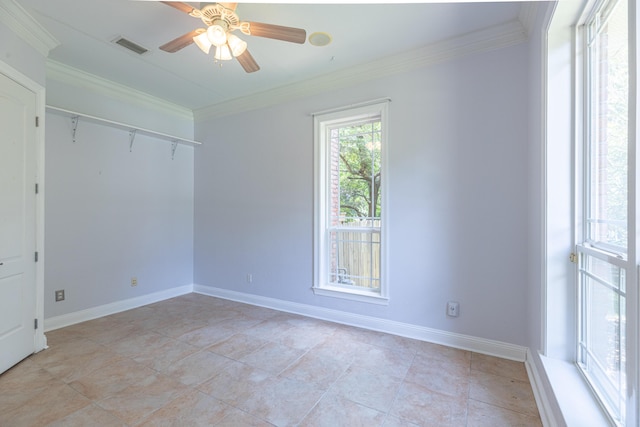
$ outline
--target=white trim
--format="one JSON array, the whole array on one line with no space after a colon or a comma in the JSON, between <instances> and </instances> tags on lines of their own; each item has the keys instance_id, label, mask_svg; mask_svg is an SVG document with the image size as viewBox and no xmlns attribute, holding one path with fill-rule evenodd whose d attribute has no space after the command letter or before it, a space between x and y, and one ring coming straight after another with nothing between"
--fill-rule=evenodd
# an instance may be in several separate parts
<instances>
[{"instance_id":1,"label":"white trim","mask_svg":"<svg viewBox=\"0 0 640 427\"><path fill-rule=\"evenodd\" d=\"M280 87L247 96L234 99L194 110L195 122L262 108L321 93L346 87L395 74L405 72L472 54L491 51L522 43L527 40L526 30L518 19L510 22L498 25L432 44L419 49L388 56L382 59Z\"/></svg>"},{"instance_id":2,"label":"white trim","mask_svg":"<svg viewBox=\"0 0 640 427\"><path fill-rule=\"evenodd\" d=\"M59 41L30 15L17 3L13 0L0 0L0 21L8 27L18 36L42 55L46 57L52 49L60 45Z\"/></svg>"},{"instance_id":3,"label":"white trim","mask_svg":"<svg viewBox=\"0 0 640 427\"><path fill-rule=\"evenodd\" d=\"M521 23L525 29L528 36L530 35L533 29L536 22L538 10L538 4L531 2L527 2L520 5L520 10L518 15L518 19Z\"/></svg>"},{"instance_id":4,"label":"white trim","mask_svg":"<svg viewBox=\"0 0 640 427\"><path fill-rule=\"evenodd\" d=\"M534 360L534 356L529 348L527 351L527 357L525 362L525 366L529 380L539 412L542 423L544 427L552 427L562 425L562 422L555 417L551 403L556 401L555 396L549 396L544 386L544 382Z\"/></svg>"},{"instance_id":5,"label":"white trim","mask_svg":"<svg viewBox=\"0 0 640 427\"><path fill-rule=\"evenodd\" d=\"M333 322L392 334L484 354L522 362L526 360L526 347L502 342L444 331L416 325L326 308L276 299L262 296L202 285L194 284L194 292L225 299L282 311Z\"/></svg>"},{"instance_id":6,"label":"white trim","mask_svg":"<svg viewBox=\"0 0 640 427\"><path fill-rule=\"evenodd\" d=\"M90 320L121 312L168 299L187 294L192 293L194 285L185 285L153 293L115 302L45 319L44 327L44 331L47 332L64 327Z\"/></svg>"},{"instance_id":7,"label":"white trim","mask_svg":"<svg viewBox=\"0 0 640 427\"><path fill-rule=\"evenodd\" d=\"M314 136L314 237L313 270L314 278L312 290L315 294L377 304L388 304L389 294L387 277L389 277L387 249L389 245L388 236L389 212L386 208L389 191L389 174L384 172L388 170L389 112L390 98L377 99L355 104L355 107L340 107L313 114ZM376 294L362 290L342 288L332 285L329 280L328 251L329 243L327 233L330 216L330 196L328 186L330 173L330 150L327 138L327 131L330 126L353 123L357 121L377 117L381 123L381 168L383 175L381 186L383 209L380 227L381 248L380 253L380 291Z\"/></svg>"},{"instance_id":8,"label":"white trim","mask_svg":"<svg viewBox=\"0 0 640 427\"><path fill-rule=\"evenodd\" d=\"M46 78L76 87L85 88L117 100L130 104L137 105L150 110L162 112L184 119L193 120L193 112L189 109L169 102L165 100L135 89L103 78L49 59L46 62ZM51 105L56 107L60 106Z\"/></svg>"},{"instance_id":9,"label":"white trim","mask_svg":"<svg viewBox=\"0 0 640 427\"><path fill-rule=\"evenodd\" d=\"M44 276L45 254L44 248L45 210L45 128L44 124L45 108L45 88L2 61L0 61L0 73L8 77L36 94L36 113L40 120L40 125L35 129L36 145L36 181L39 185L39 192L36 198L36 249L40 258L36 264L36 313L34 313L39 325L44 324ZM41 325L36 331L34 347L36 352L47 347L46 339Z\"/></svg>"},{"instance_id":10,"label":"white trim","mask_svg":"<svg viewBox=\"0 0 640 427\"><path fill-rule=\"evenodd\" d=\"M313 287L311 288L315 295L337 298L382 305L388 305L389 301L388 297L382 296L380 294L371 292L359 291L356 289L343 288L337 287L326 286L322 287Z\"/></svg>"}]
</instances>

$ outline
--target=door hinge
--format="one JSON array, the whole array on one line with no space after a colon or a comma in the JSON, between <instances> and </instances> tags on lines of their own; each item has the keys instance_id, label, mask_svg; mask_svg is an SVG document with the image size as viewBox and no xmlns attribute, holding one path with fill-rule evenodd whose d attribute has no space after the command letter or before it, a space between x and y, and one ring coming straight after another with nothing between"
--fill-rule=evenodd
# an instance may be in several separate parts
<instances>
[{"instance_id":1,"label":"door hinge","mask_svg":"<svg viewBox=\"0 0 640 427\"><path fill-rule=\"evenodd\" d=\"M35 186L35 194L38 194L39 190L38 183L36 183Z\"/></svg>"},{"instance_id":2,"label":"door hinge","mask_svg":"<svg viewBox=\"0 0 640 427\"><path fill-rule=\"evenodd\" d=\"M35 262L38 262L38 253L36 250L34 258Z\"/></svg>"},{"instance_id":3,"label":"door hinge","mask_svg":"<svg viewBox=\"0 0 640 427\"><path fill-rule=\"evenodd\" d=\"M578 261L578 257L577 254L573 253L571 253L569 257L570 262L575 263L579 262Z\"/></svg>"},{"instance_id":4,"label":"door hinge","mask_svg":"<svg viewBox=\"0 0 640 427\"><path fill-rule=\"evenodd\" d=\"M38 327L38 319L36 319L38 318L34 319L34 329L36 329L37 331Z\"/></svg>"},{"instance_id":5,"label":"door hinge","mask_svg":"<svg viewBox=\"0 0 640 427\"><path fill-rule=\"evenodd\" d=\"M35 126L38 127L39 127L39 118L37 115L35 118Z\"/></svg>"}]
</instances>

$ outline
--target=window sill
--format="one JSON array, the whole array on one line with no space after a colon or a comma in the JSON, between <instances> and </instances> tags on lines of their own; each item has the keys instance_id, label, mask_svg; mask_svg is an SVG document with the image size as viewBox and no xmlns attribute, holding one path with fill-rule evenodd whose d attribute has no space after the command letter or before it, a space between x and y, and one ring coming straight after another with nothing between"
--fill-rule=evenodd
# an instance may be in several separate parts
<instances>
[{"instance_id":1,"label":"window sill","mask_svg":"<svg viewBox=\"0 0 640 427\"><path fill-rule=\"evenodd\" d=\"M389 299L379 294L375 294L370 292L354 290L337 287L327 286L323 287L311 287L315 295L339 298L368 303L380 305L388 305Z\"/></svg>"},{"instance_id":2,"label":"window sill","mask_svg":"<svg viewBox=\"0 0 640 427\"><path fill-rule=\"evenodd\" d=\"M589 425L606 426L614 425L599 403L577 367L573 363L540 355L540 357L562 415L567 426L585 426Z\"/></svg>"}]
</instances>

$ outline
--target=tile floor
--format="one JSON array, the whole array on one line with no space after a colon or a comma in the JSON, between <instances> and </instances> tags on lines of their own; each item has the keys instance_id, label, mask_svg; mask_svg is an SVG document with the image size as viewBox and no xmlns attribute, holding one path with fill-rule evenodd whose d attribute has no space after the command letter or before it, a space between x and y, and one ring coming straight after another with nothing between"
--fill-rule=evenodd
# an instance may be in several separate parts
<instances>
[{"instance_id":1,"label":"tile floor","mask_svg":"<svg viewBox=\"0 0 640 427\"><path fill-rule=\"evenodd\" d=\"M492 426L542 426L524 364L391 335L359 329L196 294L176 298L47 333L50 348L32 356L0 376L0 425L6 427L39 426L294 426Z\"/></svg>"}]
</instances>

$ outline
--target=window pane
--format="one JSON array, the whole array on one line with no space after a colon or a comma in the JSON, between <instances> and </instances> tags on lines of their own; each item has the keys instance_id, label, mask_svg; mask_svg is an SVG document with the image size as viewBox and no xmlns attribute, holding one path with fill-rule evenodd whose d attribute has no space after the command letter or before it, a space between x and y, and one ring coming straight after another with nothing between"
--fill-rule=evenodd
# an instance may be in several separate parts
<instances>
[{"instance_id":1,"label":"window pane","mask_svg":"<svg viewBox=\"0 0 640 427\"><path fill-rule=\"evenodd\" d=\"M628 147L628 89L629 85L627 14L627 1L619 1L607 18L608 10L594 23L591 30L596 36L590 47L592 132L591 137L589 167L590 171L589 212L587 235L589 241L603 244L607 248L626 253L627 243L627 169ZM601 28L599 24L600 20L607 21Z\"/></svg>"},{"instance_id":2,"label":"window pane","mask_svg":"<svg viewBox=\"0 0 640 427\"><path fill-rule=\"evenodd\" d=\"M370 290L379 290L380 286L380 234L376 232L351 230L347 231L338 230L330 232L331 263L330 282L335 285L353 286Z\"/></svg>"},{"instance_id":3,"label":"window pane","mask_svg":"<svg viewBox=\"0 0 640 427\"><path fill-rule=\"evenodd\" d=\"M380 292L380 249L381 183L381 123L379 119L367 119L330 129L329 134L331 148L330 169L330 220L329 239L330 245L329 280L333 286L352 287Z\"/></svg>"},{"instance_id":4,"label":"window pane","mask_svg":"<svg viewBox=\"0 0 640 427\"><path fill-rule=\"evenodd\" d=\"M609 408L615 418L623 417L626 388L625 367L625 326L626 318L624 310L625 304L625 271L620 268L605 261L583 254L583 267L581 271L581 285L583 301L581 349L580 364L602 399Z\"/></svg>"},{"instance_id":5,"label":"window pane","mask_svg":"<svg viewBox=\"0 0 640 427\"><path fill-rule=\"evenodd\" d=\"M336 136L335 140L332 138L332 149L337 150L338 156L331 164L338 168L339 178L339 206L337 206L342 222L347 222L353 219L372 218L379 218L381 214L381 196L380 192L381 176L381 121L377 121L342 127L332 132L332 136Z\"/></svg>"}]
</instances>

